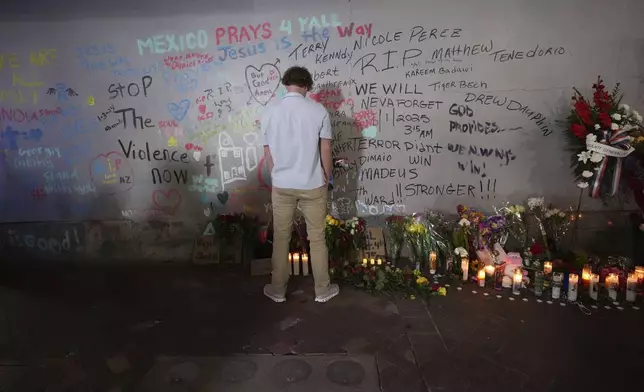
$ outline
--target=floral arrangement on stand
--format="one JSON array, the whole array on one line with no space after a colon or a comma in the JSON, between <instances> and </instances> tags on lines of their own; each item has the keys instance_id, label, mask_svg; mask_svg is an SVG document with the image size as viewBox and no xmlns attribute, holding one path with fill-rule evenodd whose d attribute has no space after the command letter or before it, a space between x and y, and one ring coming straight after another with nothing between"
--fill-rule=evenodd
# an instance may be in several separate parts
<instances>
[{"instance_id":1,"label":"floral arrangement on stand","mask_svg":"<svg viewBox=\"0 0 644 392\"><path fill-rule=\"evenodd\" d=\"M458 205L457 210L459 217L458 226L453 233L453 243L455 247L461 247L467 250L472 256L479 249L479 234L478 230L479 224L484 218L484 214L476 210L464 205Z\"/></svg>"},{"instance_id":2,"label":"floral arrangement on stand","mask_svg":"<svg viewBox=\"0 0 644 392\"><path fill-rule=\"evenodd\" d=\"M593 96L591 100L587 99L576 89L572 98L573 104L567 120L568 125L566 134L569 140L570 147L574 154L571 162L577 181L577 186L582 189L590 188L590 195L595 198L615 195L619 187L622 173L622 161L634 150L631 144L633 140L632 134L642 125L642 116L627 105L621 103L622 97L618 83L610 94L599 76L597 82L592 86Z\"/></svg>"},{"instance_id":3,"label":"floral arrangement on stand","mask_svg":"<svg viewBox=\"0 0 644 392\"><path fill-rule=\"evenodd\" d=\"M418 214L414 214L411 220L409 220L406 230L406 241L411 251L412 259L412 264L415 270L419 270L424 267L428 259L427 240L426 241L427 233L427 229L422 221L422 217Z\"/></svg>"}]
</instances>

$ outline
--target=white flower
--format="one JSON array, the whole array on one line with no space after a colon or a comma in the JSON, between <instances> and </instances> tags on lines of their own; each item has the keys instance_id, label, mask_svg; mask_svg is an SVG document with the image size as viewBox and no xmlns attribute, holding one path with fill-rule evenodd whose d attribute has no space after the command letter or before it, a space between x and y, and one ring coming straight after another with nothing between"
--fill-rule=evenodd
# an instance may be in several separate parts
<instances>
[{"instance_id":1,"label":"white flower","mask_svg":"<svg viewBox=\"0 0 644 392\"><path fill-rule=\"evenodd\" d=\"M547 210L544 215L546 218L550 218L553 215L552 210Z\"/></svg>"},{"instance_id":2,"label":"white flower","mask_svg":"<svg viewBox=\"0 0 644 392\"><path fill-rule=\"evenodd\" d=\"M599 124L595 124L594 127L595 130L599 130L601 129L601 125ZM587 134L587 139L589 136L593 136L594 138L594 135L590 134L588 136Z\"/></svg>"},{"instance_id":3,"label":"white flower","mask_svg":"<svg viewBox=\"0 0 644 392\"><path fill-rule=\"evenodd\" d=\"M631 110L630 109L629 105L625 104L620 104L619 107L620 110L622 110L627 113Z\"/></svg>"},{"instance_id":4,"label":"white flower","mask_svg":"<svg viewBox=\"0 0 644 392\"><path fill-rule=\"evenodd\" d=\"M561 212L560 211L559 216L563 218L564 217L566 216L565 212Z\"/></svg>"},{"instance_id":5,"label":"white flower","mask_svg":"<svg viewBox=\"0 0 644 392\"><path fill-rule=\"evenodd\" d=\"M539 198L529 198L527 201L528 207L532 210L536 209L537 208L543 207L545 201L543 197Z\"/></svg>"},{"instance_id":6,"label":"white flower","mask_svg":"<svg viewBox=\"0 0 644 392\"><path fill-rule=\"evenodd\" d=\"M454 253L458 256L463 258L468 256L468 252L462 247L457 247L454 251Z\"/></svg>"},{"instance_id":7,"label":"white flower","mask_svg":"<svg viewBox=\"0 0 644 392\"><path fill-rule=\"evenodd\" d=\"M611 117L616 121L620 121L622 118L621 114L617 113L614 113Z\"/></svg>"},{"instance_id":8,"label":"white flower","mask_svg":"<svg viewBox=\"0 0 644 392\"><path fill-rule=\"evenodd\" d=\"M588 134L586 137L586 141L587 143L592 142L596 142L597 140L597 136L593 134ZM595 125L596 129L599 129L599 125Z\"/></svg>"},{"instance_id":9,"label":"white flower","mask_svg":"<svg viewBox=\"0 0 644 392\"><path fill-rule=\"evenodd\" d=\"M593 152L591 158L590 156L590 161L594 163L599 163L603 160L605 156L602 154L597 152Z\"/></svg>"},{"instance_id":10,"label":"white flower","mask_svg":"<svg viewBox=\"0 0 644 392\"><path fill-rule=\"evenodd\" d=\"M583 162L585 165L587 162L591 157L592 153L588 151L584 151L578 154L577 153L578 159L578 161Z\"/></svg>"},{"instance_id":11,"label":"white flower","mask_svg":"<svg viewBox=\"0 0 644 392\"><path fill-rule=\"evenodd\" d=\"M593 172L586 170L581 173L582 177L587 178L589 178L593 176L594 174Z\"/></svg>"},{"instance_id":12,"label":"white flower","mask_svg":"<svg viewBox=\"0 0 644 392\"><path fill-rule=\"evenodd\" d=\"M584 189L588 187L589 186L588 182L581 182L577 183L577 185L579 188Z\"/></svg>"},{"instance_id":13,"label":"white flower","mask_svg":"<svg viewBox=\"0 0 644 392\"><path fill-rule=\"evenodd\" d=\"M469 227L471 225L470 221L464 218L463 218L459 221L459 225L462 227L466 227L465 226Z\"/></svg>"},{"instance_id":14,"label":"white flower","mask_svg":"<svg viewBox=\"0 0 644 392\"><path fill-rule=\"evenodd\" d=\"M354 235L355 234L355 230L353 229L351 229L350 232L351 235Z\"/></svg>"},{"instance_id":15,"label":"white flower","mask_svg":"<svg viewBox=\"0 0 644 392\"><path fill-rule=\"evenodd\" d=\"M636 122L639 123L641 123L643 120L642 116L636 111L634 110L632 113L633 117L634 117Z\"/></svg>"},{"instance_id":16,"label":"white flower","mask_svg":"<svg viewBox=\"0 0 644 392\"><path fill-rule=\"evenodd\" d=\"M615 123L612 123L611 126L611 130L615 131L618 130L619 130L619 125Z\"/></svg>"}]
</instances>

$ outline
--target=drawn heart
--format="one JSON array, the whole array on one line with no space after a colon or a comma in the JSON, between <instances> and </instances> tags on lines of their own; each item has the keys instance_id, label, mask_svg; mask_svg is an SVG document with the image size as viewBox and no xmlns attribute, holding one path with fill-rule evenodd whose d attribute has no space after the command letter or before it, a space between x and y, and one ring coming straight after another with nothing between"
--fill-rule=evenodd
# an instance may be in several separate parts
<instances>
[{"instance_id":1,"label":"drawn heart","mask_svg":"<svg viewBox=\"0 0 644 392\"><path fill-rule=\"evenodd\" d=\"M182 200L181 194L176 189L172 189L167 191L161 190L155 190L152 194L152 200L155 206L162 210L166 211L172 215L180 205Z\"/></svg>"},{"instance_id":2,"label":"drawn heart","mask_svg":"<svg viewBox=\"0 0 644 392\"><path fill-rule=\"evenodd\" d=\"M207 109L206 105L199 105L199 111L201 114L205 114Z\"/></svg>"},{"instance_id":3,"label":"drawn heart","mask_svg":"<svg viewBox=\"0 0 644 392\"><path fill-rule=\"evenodd\" d=\"M169 112L176 121L182 121L185 117L187 113L190 106L190 102L188 99L184 99L177 103L172 102L167 104L167 107Z\"/></svg>"},{"instance_id":4,"label":"drawn heart","mask_svg":"<svg viewBox=\"0 0 644 392\"><path fill-rule=\"evenodd\" d=\"M253 132L251 132L243 135L243 139L246 144L251 145L255 144L255 143L257 140L257 133Z\"/></svg>"},{"instance_id":5,"label":"drawn heart","mask_svg":"<svg viewBox=\"0 0 644 392\"><path fill-rule=\"evenodd\" d=\"M281 76L279 69L273 64L267 63L262 65L259 69L251 65L246 67L245 74L246 82L252 98L264 107L270 100L279 87Z\"/></svg>"},{"instance_id":6,"label":"drawn heart","mask_svg":"<svg viewBox=\"0 0 644 392\"><path fill-rule=\"evenodd\" d=\"M134 185L134 181L133 170L126 157L115 151L105 154L101 154L95 157L90 163L90 178L92 182L98 190L98 192L110 195L131 190Z\"/></svg>"},{"instance_id":7,"label":"drawn heart","mask_svg":"<svg viewBox=\"0 0 644 392\"><path fill-rule=\"evenodd\" d=\"M194 151L193 154L193 158L197 161L199 161L201 156L201 152L199 151Z\"/></svg>"},{"instance_id":8,"label":"drawn heart","mask_svg":"<svg viewBox=\"0 0 644 392\"><path fill-rule=\"evenodd\" d=\"M374 126L369 126L361 131L362 136L366 138L375 138L377 134L377 128Z\"/></svg>"},{"instance_id":9,"label":"drawn heart","mask_svg":"<svg viewBox=\"0 0 644 392\"><path fill-rule=\"evenodd\" d=\"M217 198L222 205L225 205L227 202L229 198L229 194L227 191L223 191L223 192L217 194Z\"/></svg>"}]
</instances>

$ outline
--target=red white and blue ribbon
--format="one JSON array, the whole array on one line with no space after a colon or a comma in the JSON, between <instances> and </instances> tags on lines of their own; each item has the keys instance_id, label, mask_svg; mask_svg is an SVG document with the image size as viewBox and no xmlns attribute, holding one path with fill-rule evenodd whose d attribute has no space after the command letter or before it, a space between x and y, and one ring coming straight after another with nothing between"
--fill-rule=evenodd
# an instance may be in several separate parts
<instances>
[{"instance_id":1,"label":"red white and blue ribbon","mask_svg":"<svg viewBox=\"0 0 644 392\"><path fill-rule=\"evenodd\" d=\"M612 133L604 130L604 139L600 142L587 141L586 144L588 151L595 152L605 156L597 170L591 193L592 197L597 198L600 196L601 185L607 170L609 157L616 158L615 169L613 175L611 187L611 195L615 195L619 187L622 169L622 159L635 150L630 146L631 139L627 131L622 129Z\"/></svg>"}]
</instances>

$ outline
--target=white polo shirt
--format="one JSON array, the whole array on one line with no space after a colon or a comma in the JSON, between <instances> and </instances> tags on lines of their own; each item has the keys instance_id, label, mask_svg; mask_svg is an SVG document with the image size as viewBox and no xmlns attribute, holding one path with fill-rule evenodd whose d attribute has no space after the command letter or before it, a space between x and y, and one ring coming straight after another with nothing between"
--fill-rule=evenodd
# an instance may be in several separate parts
<instances>
[{"instance_id":1,"label":"white polo shirt","mask_svg":"<svg viewBox=\"0 0 644 392\"><path fill-rule=\"evenodd\" d=\"M303 96L299 93L291 92L283 96L281 100L266 108L261 120L261 130L264 146L269 146L274 164L271 174L273 186L279 188L310 190L318 188L324 185L325 181L320 157L319 144L320 139L332 139L332 133L329 115L324 106Z\"/></svg>"}]
</instances>

